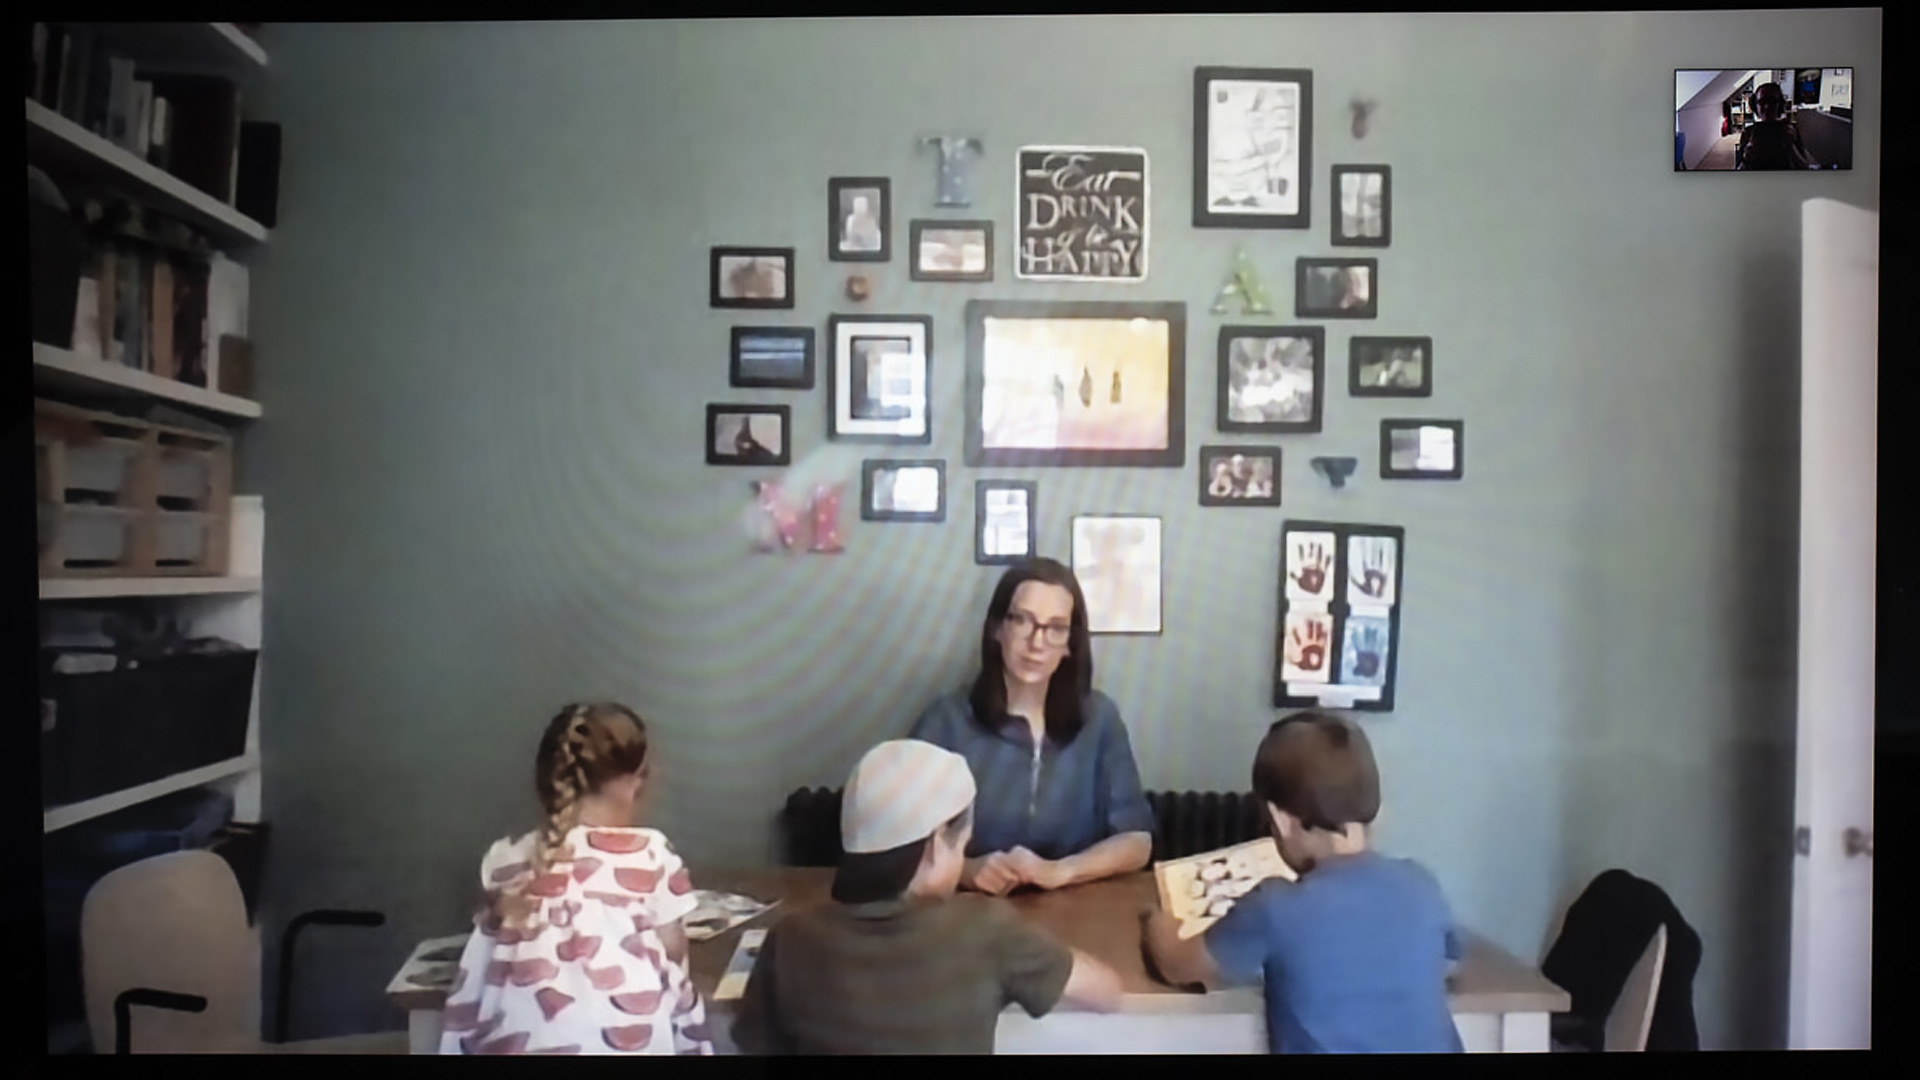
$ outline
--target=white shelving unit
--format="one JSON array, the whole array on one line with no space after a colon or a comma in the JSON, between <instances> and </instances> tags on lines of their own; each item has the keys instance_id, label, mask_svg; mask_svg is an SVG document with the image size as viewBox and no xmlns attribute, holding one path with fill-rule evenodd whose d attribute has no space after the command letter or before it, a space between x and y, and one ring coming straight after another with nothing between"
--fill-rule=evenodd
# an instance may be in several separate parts
<instances>
[{"instance_id":1,"label":"white shelving unit","mask_svg":"<svg viewBox=\"0 0 1920 1080\"><path fill-rule=\"evenodd\" d=\"M140 62L164 65L172 70L240 75L264 71L268 66L268 56L262 47L231 22L117 22L88 24L106 34L114 45Z\"/></svg>"},{"instance_id":2,"label":"white shelving unit","mask_svg":"<svg viewBox=\"0 0 1920 1080\"><path fill-rule=\"evenodd\" d=\"M256 401L199 387L116 363L35 342L32 351L36 390L138 400L149 399L173 403L222 418L249 420L261 418L264 409Z\"/></svg>"},{"instance_id":3,"label":"white shelving unit","mask_svg":"<svg viewBox=\"0 0 1920 1080\"><path fill-rule=\"evenodd\" d=\"M72 804L43 811L43 832L49 833L174 793L254 771L260 765L255 755L244 756L154 781L132 788Z\"/></svg>"},{"instance_id":4,"label":"white shelving unit","mask_svg":"<svg viewBox=\"0 0 1920 1080\"><path fill-rule=\"evenodd\" d=\"M56 579L41 579L39 596L42 601L152 597L174 597L258 593L262 583L258 577L211 577Z\"/></svg>"}]
</instances>

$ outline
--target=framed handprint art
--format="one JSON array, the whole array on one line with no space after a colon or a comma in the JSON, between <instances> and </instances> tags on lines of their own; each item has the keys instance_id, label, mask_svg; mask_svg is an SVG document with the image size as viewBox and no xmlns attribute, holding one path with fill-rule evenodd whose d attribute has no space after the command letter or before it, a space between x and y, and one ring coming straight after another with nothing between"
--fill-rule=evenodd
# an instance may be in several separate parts
<instances>
[{"instance_id":1,"label":"framed handprint art","mask_svg":"<svg viewBox=\"0 0 1920 1080\"><path fill-rule=\"evenodd\" d=\"M1370 711L1392 711L1398 662L1404 530L1395 526L1289 520L1283 527L1279 631L1275 660L1274 705L1279 708L1331 707Z\"/></svg>"}]
</instances>

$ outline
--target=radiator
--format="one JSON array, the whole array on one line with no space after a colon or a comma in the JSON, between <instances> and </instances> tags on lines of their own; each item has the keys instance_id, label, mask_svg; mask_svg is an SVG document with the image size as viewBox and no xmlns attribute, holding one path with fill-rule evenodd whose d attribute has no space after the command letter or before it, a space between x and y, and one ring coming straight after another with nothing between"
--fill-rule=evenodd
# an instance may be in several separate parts
<instances>
[{"instance_id":1,"label":"radiator","mask_svg":"<svg viewBox=\"0 0 1920 1080\"><path fill-rule=\"evenodd\" d=\"M1259 839L1267 835L1258 801L1250 793L1190 792L1148 792L1146 797L1156 820L1153 854L1154 861L1173 859ZM780 817L784 863L791 866L836 867L841 857L840 826L841 788L800 788L790 794Z\"/></svg>"}]
</instances>

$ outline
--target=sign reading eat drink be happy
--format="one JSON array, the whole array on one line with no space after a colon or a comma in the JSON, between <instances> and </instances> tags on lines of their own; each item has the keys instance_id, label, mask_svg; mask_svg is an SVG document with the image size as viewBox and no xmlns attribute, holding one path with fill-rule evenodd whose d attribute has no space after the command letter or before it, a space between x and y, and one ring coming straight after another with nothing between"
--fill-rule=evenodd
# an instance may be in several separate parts
<instances>
[{"instance_id":1,"label":"sign reading eat drink be happy","mask_svg":"<svg viewBox=\"0 0 1920 1080\"><path fill-rule=\"evenodd\" d=\"M1017 278L1108 282L1145 280L1147 271L1148 163L1144 149L1085 147L1025 147L1017 153L1018 214L1015 271Z\"/></svg>"}]
</instances>

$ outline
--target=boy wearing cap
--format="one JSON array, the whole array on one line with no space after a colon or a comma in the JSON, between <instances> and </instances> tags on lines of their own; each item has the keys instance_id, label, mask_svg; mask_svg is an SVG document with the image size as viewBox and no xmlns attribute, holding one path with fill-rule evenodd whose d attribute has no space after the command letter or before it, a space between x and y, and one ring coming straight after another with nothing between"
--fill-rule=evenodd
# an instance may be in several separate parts
<instances>
[{"instance_id":1,"label":"boy wearing cap","mask_svg":"<svg viewBox=\"0 0 1920 1080\"><path fill-rule=\"evenodd\" d=\"M740 1002L732 1031L737 1047L748 1054L992 1054L999 1015L1010 1001L1037 1019L1064 1002L1100 1012L1118 1009L1121 994L1118 976L1112 969L1027 924L1008 905L982 895L955 895L971 830L975 784L964 757L918 739L878 744L861 759L844 789L841 822L844 855L832 885L833 904L787 916L769 929Z\"/></svg>"},{"instance_id":2,"label":"boy wearing cap","mask_svg":"<svg viewBox=\"0 0 1920 1080\"><path fill-rule=\"evenodd\" d=\"M1175 985L1263 984L1272 1053L1461 1052L1463 1047L1449 1007L1445 978L1460 952L1447 904L1434 877L1417 863L1372 852L1366 830L1380 809L1379 778L1367 739L1357 727L1325 714L1305 713L1274 723L1260 745L1252 771L1253 791L1264 802L1281 857L1300 874L1297 882L1266 879L1202 934L1181 941L1176 921L1162 911L1146 915L1146 952L1165 979Z\"/></svg>"}]
</instances>

